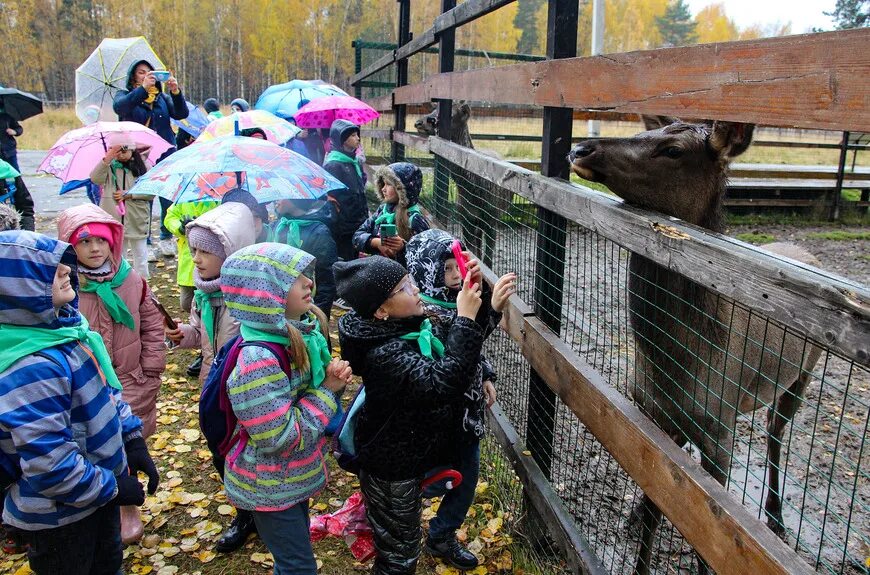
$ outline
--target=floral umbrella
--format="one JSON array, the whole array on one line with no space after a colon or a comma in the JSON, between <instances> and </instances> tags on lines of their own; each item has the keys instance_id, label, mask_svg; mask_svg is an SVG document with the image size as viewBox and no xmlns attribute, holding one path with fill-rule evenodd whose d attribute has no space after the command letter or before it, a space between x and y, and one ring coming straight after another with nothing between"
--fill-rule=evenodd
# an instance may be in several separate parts
<instances>
[{"instance_id":1,"label":"floral umbrella","mask_svg":"<svg viewBox=\"0 0 870 575\"><path fill-rule=\"evenodd\" d=\"M368 105L354 97L346 96L331 96L313 100L298 110L294 117L298 126L305 128L329 128L335 119L344 119L359 125L365 124L379 117L379 113Z\"/></svg>"},{"instance_id":2,"label":"floral umbrella","mask_svg":"<svg viewBox=\"0 0 870 575\"><path fill-rule=\"evenodd\" d=\"M241 130L256 128L262 129L266 135L267 140L280 145L285 143L300 133L301 129L287 121L265 110L254 110L246 112L237 112L213 121L206 126L196 141L201 142L208 141L220 136L235 135Z\"/></svg>"},{"instance_id":3,"label":"floral umbrella","mask_svg":"<svg viewBox=\"0 0 870 575\"><path fill-rule=\"evenodd\" d=\"M321 198L331 191L345 188L343 184L316 164L303 156L268 141L239 136L223 136L200 144L189 146L173 154L138 179L128 194L153 194L178 203L220 200L224 194L238 187L247 188L261 204L285 199L309 200Z\"/></svg>"}]
</instances>

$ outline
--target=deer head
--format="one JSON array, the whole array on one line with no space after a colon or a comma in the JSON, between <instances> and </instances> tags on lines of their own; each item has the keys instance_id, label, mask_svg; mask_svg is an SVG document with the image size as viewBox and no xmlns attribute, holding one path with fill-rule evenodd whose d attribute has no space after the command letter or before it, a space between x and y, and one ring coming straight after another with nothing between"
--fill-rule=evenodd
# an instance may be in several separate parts
<instances>
[{"instance_id":1,"label":"deer head","mask_svg":"<svg viewBox=\"0 0 870 575\"><path fill-rule=\"evenodd\" d=\"M630 204L668 214L715 231L722 231L722 201L725 191L728 163L750 146L754 125L719 121L711 123L689 123L666 117L643 117L647 130L630 138L581 141L573 147L568 157L573 171L582 178L604 184L613 192Z\"/></svg>"},{"instance_id":2,"label":"deer head","mask_svg":"<svg viewBox=\"0 0 870 575\"><path fill-rule=\"evenodd\" d=\"M467 124L471 114L470 106L465 101L461 101L452 107L451 114L451 140L455 142L467 145L465 142L458 141L460 134L467 135ZM433 111L426 115L419 118L415 121L415 128L421 135L428 136L432 136L437 134L438 122L438 108L436 107Z\"/></svg>"}]
</instances>

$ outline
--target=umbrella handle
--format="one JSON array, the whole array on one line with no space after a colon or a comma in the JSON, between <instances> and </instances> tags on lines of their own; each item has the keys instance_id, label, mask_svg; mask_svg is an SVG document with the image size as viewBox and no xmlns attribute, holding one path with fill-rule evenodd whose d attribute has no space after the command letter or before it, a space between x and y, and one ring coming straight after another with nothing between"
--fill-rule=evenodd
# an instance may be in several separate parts
<instances>
[{"instance_id":1,"label":"umbrella handle","mask_svg":"<svg viewBox=\"0 0 870 575\"><path fill-rule=\"evenodd\" d=\"M125 216L126 212L125 201L121 201L116 204L116 209L119 215L121 216Z\"/></svg>"}]
</instances>

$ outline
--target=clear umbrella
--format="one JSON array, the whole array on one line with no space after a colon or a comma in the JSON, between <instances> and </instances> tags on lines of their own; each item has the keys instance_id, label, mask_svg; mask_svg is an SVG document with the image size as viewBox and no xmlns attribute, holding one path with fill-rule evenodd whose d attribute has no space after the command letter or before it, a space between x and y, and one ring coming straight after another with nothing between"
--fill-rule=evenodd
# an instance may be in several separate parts
<instances>
[{"instance_id":1,"label":"clear umbrella","mask_svg":"<svg viewBox=\"0 0 870 575\"><path fill-rule=\"evenodd\" d=\"M138 60L146 60L156 69L166 68L145 38L140 36L132 38L104 38L97 48L78 68L75 75L76 95L76 115L86 124L92 123L96 114L97 120L108 121L118 120L113 110L112 105L115 94L120 90L127 90L126 86L129 69Z\"/></svg>"}]
</instances>

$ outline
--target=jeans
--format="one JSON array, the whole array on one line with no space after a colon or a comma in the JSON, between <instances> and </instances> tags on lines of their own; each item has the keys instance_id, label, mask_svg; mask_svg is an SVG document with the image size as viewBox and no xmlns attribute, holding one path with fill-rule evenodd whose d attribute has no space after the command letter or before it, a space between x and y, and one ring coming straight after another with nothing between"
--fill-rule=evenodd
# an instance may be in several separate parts
<instances>
[{"instance_id":1,"label":"jeans","mask_svg":"<svg viewBox=\"0 0 870 575\"><path fill-rule=\"evenodd\" d=\"M429 522L429 540L442 540L453 537L454 533L462 524L473 501L479 473L480 455L479 439L468 443L463 441L460 446L458 471L462 474L463 479L460 485L451 490L447 490L444 482L438 482L428 486L424 491L423 496L428 498L443 495L436 517ZM433 470L433 474L441 469Z\"/></svg>"},{"instance_id":2,"label":"jeans","mask_svg":"<svg viewBox=\"0 0 870 575\"><path fill-rule=\"evenodd\" d=\"M72 524L52 529L23 532L23 540L29 544L28 557L30 567L36 575L55 575L61 573L68 575L115 575L121 568L123 554L121 540L119 506L109 503L85 518Z\"/></svg>"},{"instance_id":3,"label":"jeans","mask_svg":"<svg viewBox=\"0 0 870 575\"><path fill-rule=\"evenodd\" d=\"M264 542L274 558L274 575L316 575L317 569L310 540L309 527L308 502L303 501L284 511L272 512L254 511L253 515L259 536Z\"/></svg>"},{"instance_id":4,"label":"jeans","mask_svg":"<svg viewBox=\"0 0 870 575\"><path fill-rule=\"evenodd\" d=\"M11 165L17 171L21 172L17 159L17 151L18 150L14 149L9 152L0 155L0 159L2 159Z\"/></svg>"}]
</instances>

